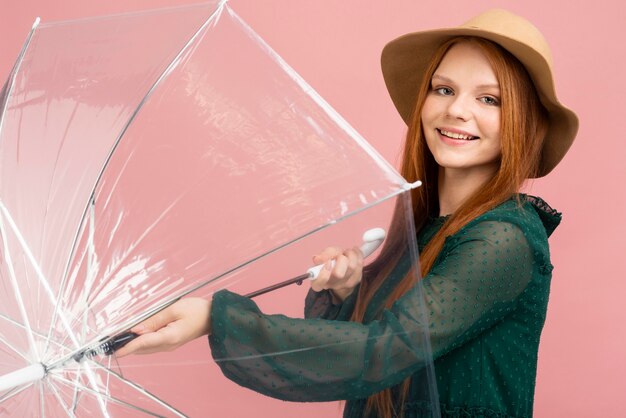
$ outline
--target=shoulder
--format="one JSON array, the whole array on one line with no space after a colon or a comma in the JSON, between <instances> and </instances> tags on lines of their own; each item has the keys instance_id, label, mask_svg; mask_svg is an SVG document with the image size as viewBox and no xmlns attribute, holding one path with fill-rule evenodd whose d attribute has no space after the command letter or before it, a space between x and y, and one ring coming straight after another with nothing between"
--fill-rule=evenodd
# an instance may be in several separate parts
<instances>
[{"instance_id":1,"label":"shoulder","mask_svg":"<svg viewBox=\"0 0 626 418\"><path fill-rule=\"evenodd\" d=\"M468 227L486 222L495 222L506 223L517 226L527 235L547 239L553 232L560 223L562 215L541 198L524 194L519 194L478 217L465 226Z\"/></svg>"},{"instance_id":2,"label":"shoulder","mask_svg":"<svg viewBox=\"0 0 626 418\"><path fill-rule=\"evenodd\" d=\"M495 245L515 251L528 250L532 252L536 260L541 264L549 264L549 251L548 238L559 224L561 220L561 214L549 206L542 198L521 194L515 196L471 221L462 228L454 236L450 237L450 244L479 239L488 241L491 245Z\"/></svg>"}]
</instances>

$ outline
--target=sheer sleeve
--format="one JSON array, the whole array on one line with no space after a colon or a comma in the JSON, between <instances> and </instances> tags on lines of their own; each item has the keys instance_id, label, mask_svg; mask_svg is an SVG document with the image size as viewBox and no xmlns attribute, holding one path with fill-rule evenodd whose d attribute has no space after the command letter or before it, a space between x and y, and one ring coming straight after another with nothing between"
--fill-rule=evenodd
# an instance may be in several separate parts
<instances>
[{"instance_id":1,"label":"sheer sleeve","mask_svg":"<svg viewBox=\"0 0 626 418\"><path fill-rule=\"evenodd\" d=\"M534 267L532 250L521 229L507 222L487 221L471 225L449 239L430 274L398 300L390 309L382 310L378 319L367 324L317 319L294 319L279 315L264 315L251 300L226 291L217 292L213 297L211 346L213 355L226 376L241 385L276 398L298 401L317 401L361 399L400 382L430 361L430 353L425 350L429 329L435 357L440 356L478 335L502 319L515 308L516 301L531 279Z\"/></svg>"}]
</instances>

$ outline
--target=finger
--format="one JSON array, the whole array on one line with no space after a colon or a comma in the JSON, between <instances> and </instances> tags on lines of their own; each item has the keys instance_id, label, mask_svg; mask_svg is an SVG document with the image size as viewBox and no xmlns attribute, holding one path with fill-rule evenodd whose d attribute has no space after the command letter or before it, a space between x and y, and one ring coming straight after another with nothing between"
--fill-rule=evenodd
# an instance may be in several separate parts
<instances>
[{"instance_id":1,"label":"finger","mask_svg":"<svg viewBox=\"0 0 626 418\"><path fill-rule=\"evenodd\" d=\"M327 288L327 284L331 274L333 267L333 263L331 259L325 263L323 268L320 271L318 275L311 283L311 287L314 291L319 292Z\"/></svg>"},{"instance_id":2,"label":"finger","mask_svg":"<svg viewBox=\"0 0 626 418\"><path fill-rule=\"evenodd\" d=\"M344 251L344 255L348 258L348 274L349 274L363 268L363 254L361 250L357 247Z\"/></svg>"},{"instance_id":3,"label":"finger","mask_svg":"<svg viewBox=\"0 0 626 418\"><path fill-rule=\"evenodd\" d=\"M134 354L138 348L139 347L136 342L139 338L143 338L140 336L135 339L116 351L115 352L115 356L119 358L126 356L130 354Z\"/></svg>"},{"instance_id":4,"label":"finger","mask_svg":"<svg viewBox=\"0 0 626 418\"><path fill-rule=\"evenodd\" d=\"M148 333L157 331L178 318L173 307L170 306L157 313L151 317L139 324L132 328L131 331L136 333L140 335Z\"/></svg>"},{"instance_id":5,"label":"finger","mask_svg":"<svg viewBox=\"0 0 626 418\"><path fill-rule=\"evenodd\" d=\"M342 253L342 249L338 247L327 247L319 254L313 256L313 262L318 265L324 263L329 260L334 258Z\"/></svg>"},{"instance_id":6,"label":"finger","mask_svg":"<svg viewBox=\"0 0 626 418\"><path fill-rule=\"evenodd\" d=\"M118 358L126 356L130 354L145 354L146 351L154 347L158 346L162 344L162 336L160 336L155 332L145 334L141 335L121 348L114 353Z\"/></svg>"},{"instance_id":7,"label":"finger","mask_svg":"<svg viewBox=\"0 0 626 418\"><path fill-rule=\"evenodd\" d=\"M152 332L144 334L134 340L116 352L118 357L130 354L148 354L165 351L171 351L180 345L178 335L180 334L177 325L172 325L165 327L156 332Z\"/></svg>"},{"instance_id":8,"label":"finger","mask_svg":"<svg viewBox=\"0 0 626 418\"><path fill-rule=\"evenodd\" d=\"M345 251L344 254L347 253L354 254L354 256L358 259L362 260L364 259L364 255L362 251L359 247L354 247Z\"/></svg>"},{"instance_id":9,"label":"finger","mask_svg":"<svg viewBox=\"0 0 626 418\"><path fill-rule=\"evenodd\" d=\"M335 264L333 269L329 280L330 284L335 284L342 281L346 278L346 273L348 268L349 260L345 255L342 254L335 258Z\"/></svg>"}]
</instances>

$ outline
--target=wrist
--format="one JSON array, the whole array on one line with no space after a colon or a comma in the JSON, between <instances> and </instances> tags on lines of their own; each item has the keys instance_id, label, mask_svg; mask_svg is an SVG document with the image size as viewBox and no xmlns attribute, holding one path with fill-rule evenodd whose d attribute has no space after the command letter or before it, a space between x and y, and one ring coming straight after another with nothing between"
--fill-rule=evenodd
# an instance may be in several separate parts
<instances>
[{"instance_id":1,"label":"wrist","mask_svg":"<svg viewBox=\"0 0 626 418\"><path fill-rule=\"evenodd\" d=\"M330 294L332 303L336 305L342 304L347 297L352 293L353 289L329 289Z\"/></svg>"}]
</instances>

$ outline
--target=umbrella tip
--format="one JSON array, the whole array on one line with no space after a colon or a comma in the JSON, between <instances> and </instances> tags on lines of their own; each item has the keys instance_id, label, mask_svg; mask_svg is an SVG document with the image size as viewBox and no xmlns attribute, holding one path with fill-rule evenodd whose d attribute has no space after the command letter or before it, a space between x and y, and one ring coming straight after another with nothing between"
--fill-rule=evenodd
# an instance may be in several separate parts
<instances>
[{"instance_id":1,"label":"umbrella tip","mask_svg":"<svg viewBox=\"0 0 626 418\"><path fill-rule=\"evenodd\" d=\"M408 183L408 182L403 185L403 188L408 191L421 186L422 184L422 182L418 180L412 183Z\"/></svg>"},{"instance_id":2,"label":"umbrella tip","mask_svg":"<svg viewBox=\"0 0 626 418\"><path fill-rule=\"evenodd\" d=\"M34 30L39 24L41 20L40 17L36 17L36 18L32 26L32 30Z\"/></svg>"}]
</instances>

